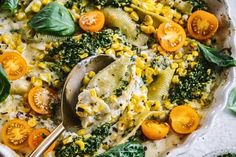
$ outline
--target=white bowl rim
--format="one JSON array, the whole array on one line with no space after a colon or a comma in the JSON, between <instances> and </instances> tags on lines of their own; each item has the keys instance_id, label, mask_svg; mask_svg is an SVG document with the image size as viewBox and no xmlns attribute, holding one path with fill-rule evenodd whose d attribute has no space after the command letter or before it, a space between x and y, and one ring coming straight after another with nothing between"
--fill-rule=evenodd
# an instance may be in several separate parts
<instances>
[{"instance_id":1,"label":"white bowl rim","mask_svg":"<svg viewBox=\"0 0 236 157\"><path fill-rule=\"evenodd\" d=\"M171 150L170 151L167 156L169 157L173 157L180 156L189 151L191 146L196 139L197 138L201 137L207 133L208 131L213 125L215 121L217 114L224 110L227 104L228 96L229 94L236 82L236 73L235 68L230 68L228 71L228 75L227 80L223 86L218 88L215 92L214 97L214 101L212 104L213 106L211 111L206 115L205 124L204 124L197 130L187 137L183 144L179 145L178 147ZM229 20L231 33L230 31L230 43L232 55L234 57L236 57L236 53L232 53L236 51L235 43L236 37L236 33L235 29L236 25L236 22L232 21L230 11L234 8L230 8L228 0L223 0L222 2L226 9L227 9L227 13Z\"/></svg>"}]
</instances>

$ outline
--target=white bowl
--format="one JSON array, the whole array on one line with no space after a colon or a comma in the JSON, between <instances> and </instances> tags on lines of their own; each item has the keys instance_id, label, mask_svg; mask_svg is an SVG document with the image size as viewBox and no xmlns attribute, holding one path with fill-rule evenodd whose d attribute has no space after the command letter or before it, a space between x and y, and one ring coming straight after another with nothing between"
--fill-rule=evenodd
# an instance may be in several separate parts
<instances>
[{"instance_id":1,"label":"white bowl","mask_svg":"<svg viewBox=\"0 0 236 157\"><path fill-rule=\"evenodd\" d=\"M225 80L223 80L220 86L216 90L214 95L214 99L212 103L207 110L207 112L201 122L201 127L190 135L187 138L184 142L184 143L173 149L170 152L167 156L170 157L175 157L180 156L190 150L190 147L195 139L200 137L204 135L214 123L217 113L218 113L224 109L227 103L228 96L235 82L236 73L234 68L231 68L225 72L226 75ZM227 0L206 0L207 3L210 8L210 11L217 15L218 19L220 19L220 31L218 31L217 35L216 35L219 40L223 41L221 47L224 47L231 48L232 56L236 58L235 39L235 30L234 26L236 26L230 18L230 10L236 8L230 8L229 4Z\"/></svg>"}]
</instances>

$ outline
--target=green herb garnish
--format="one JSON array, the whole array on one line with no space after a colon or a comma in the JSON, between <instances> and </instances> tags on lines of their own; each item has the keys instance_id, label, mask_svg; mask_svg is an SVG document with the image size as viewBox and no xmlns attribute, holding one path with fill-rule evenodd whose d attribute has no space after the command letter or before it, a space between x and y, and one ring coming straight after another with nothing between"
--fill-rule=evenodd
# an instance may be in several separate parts
<instances>
[{"instance_id":1,"label":"green herb garnish","mask_svg":"<svg viewBox=\"0 0 236 157\"><path fill-rule=\"evenodd\" d=\"M222 53L219 52L215 49L207 46L200 43L198 43L198 46L201 52L205 58L208 62L213 63L220 67L228 68L231 67L236 66L236 60L232 57L229 55Z\"/></svg>"},{"instance_id":2,"label":"green herb garnish","mask_svg":"<svg viewBox=\"0 0 236 157\"><path fill-rule=\"evenodd\" d=\"M11 86L9 80L7 78L6 74L3 69L1 65L0 66L0 102L4 101L8 96L10 92L10 88Z\"/></svg>"},{"instance_id":3,"label":"green herb garnish","mask_svg":"<svg viewBox=\"0 0 236 157\"><path fill-rule=\"evenodd\" d=\"M18 0L5 0L2 2L0 1L2 3L4 4L0 4L0 9L3 10L10 11L13 15L17 10L18 4Z\"/></svg>"},{"instance_id":4,"label":"green herb garnish","mask_svg":"<svg viewBox=\"0 0 236 157\"><path fill-rule=\"evenodd\" d=\"M236 88L235 88L231 90L228 100L227 107L229 109L235 113L236 113Z\"/></svg>"},{"instance_id":5,"label":"green herb garnish","mask_svg":"<svg viewBox=\"0 0 236 157\"><path fill-rule=\"evenodd\" d=\"M114 147L109 150L106 152L102 154L94 156L97 157L144 157L145 155L145 153L143 145L139 143L135 142L131 141L133 142L128 142Z\"/></svg>"},{"instance_id":6,"label":"green herb garnish","mask_svg":"<svg viewBox=\"0 0 236 157\"><path fill-rule=\"evenodd\" d=\"M67 36L72 35L75 31L75 24L71 14L70 13L64 6L56 2L51 2L39 12L34 16L32 18L28 23L28 25L36 31L36 32L49 34L57 36Z\"/></svg>"},{"instance_id":7,"label":"green herb garnish","mask_svg":"<svg viewBox=\"0 0 236 157\"><path fill-rule=\"evenodd\" d=\"M199 61L196 67L192 70L188 70L187 75L185 76L180 77L180 82L176 85L172 86L169 91L169 97L172 103L173 102L179 104L181 104L185 102L185 100L190 100L190 101L194 99L200 99L202 96L206 88L208 83L213 79L214 79L214 75L213 70L210 66L209 63L204 60L200 60L202 61ZM211 72L212 73L208 73L208 68Z\"/></svg>"},{"instance_id":8,"label":"green herb garnish","mask_svg":"<svg viewBox=\"0 0 236 157\"><path fill-rule=\"evenodd\" d=\"M73 141L64 145L62 141L60 144L59 144L56 150L56 156L59 157L75 157L80 156L82 157L86 155L84 154L91 154L91 155L99 148L103 141L108 135L109 134L109 130L111 126L109 123L105 123L93 131L92 132L90 137L86 139L80 136L75 138L73 138ZM78 144L76 144L76 141L80 141L78 140L83 141L84 145L84 149L82 151Z\"/></svg>"}]
</instances>

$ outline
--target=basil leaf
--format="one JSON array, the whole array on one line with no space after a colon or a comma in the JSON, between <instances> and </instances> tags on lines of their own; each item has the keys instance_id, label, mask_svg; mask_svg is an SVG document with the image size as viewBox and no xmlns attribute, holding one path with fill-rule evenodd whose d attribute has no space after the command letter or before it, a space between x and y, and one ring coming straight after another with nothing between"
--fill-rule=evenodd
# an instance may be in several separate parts
<instances>
[{"instance_id":1,"label":"basil leaf","mask_svg":"<svg viewBox=\"0 0 236 157\"><path fill-rule=\"evenodd\" d=\"M17 10L18 4L18 0L6 0L4 1L3 2L3 3L0 8L3 10L10 11L11 13L15 13Z\"/></svg>"},{"instance_id":2,"label":"basil leaf","mask_svg":"<svg viewBox=\"0 0 236 157\"><path fill-rule=\"evenodd\" d=\"M200 43L198 43L198 46L201 52L207 61L212 62L210 63L215 63L217 65L221 67L225 67L226 68L236 66L236 60L232 57L229 55L222 53L219 52L215 49L207 46Z\"/></svg>"},{"instance_id":3,"label":"basil leaf","mask_svg":"<svg viewBox=\"0 0 236 157\"><path fill-rule=\"evenodd\" d=\"M145 156L144 147L140 144L136 142L129 142L122 144L112 148L106 152L102 154L97 155L94 157L143 157Z\"/></svg>"},{"instance_id":4,"label":"basil leaf","mask_svg":"<svg viewBox=\"0 0 236 157\"><path fill-rule=\"evenodd\" d=\"M0 66L0 102L4 101L8 96L10 92L10 83L8 79L7 78L6 74L3 69L1 65Z\"/></svg>"},{"instance_id":5,"label":"basil leaf","mask_svg":"<svg viewBox=\"0 0 236 157\"><path fill-rule=\"evenodd\" d=\"M235 88L231 90L228 100L227 107L229 109L235 113L236 113L236 88Z\"/></svg>"},{"instance_id":6,"label":"basil leaf","mask_svg":"<svg viewBox=\"0 0 236 157\"><path fill-rule=\"evenodd\" d=\"M59 36L65 36L72 35L75 31L75 24L73 19L69 11L62 5L56 2L51 2L46 6L39 12L34 16L32 18L27 24L37 32L49 34Z\"/></svg>"}]
</instances>

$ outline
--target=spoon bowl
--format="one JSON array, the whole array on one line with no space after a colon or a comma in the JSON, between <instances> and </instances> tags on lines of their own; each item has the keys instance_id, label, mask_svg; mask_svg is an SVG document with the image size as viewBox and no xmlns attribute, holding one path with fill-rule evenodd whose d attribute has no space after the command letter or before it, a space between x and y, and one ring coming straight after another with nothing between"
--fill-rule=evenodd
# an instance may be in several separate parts
<instances>
[{"instance_id":1,"label":"spoon bowl","mask_svg":"<svg viewBox=\"0 0 236 157\"><path fill-rule=\"evenodd\" d=\"M96 73L103 69L114 61L115 60L111 57L106 55L100 55L96 56L93 56L86 59L78 63L71 71L66 80L63 88L62 95L61 108L62 122L44 141L31 153L29 157L41 157L42 155L47 149L60 135L65 130L74 132L78 131L81 126L80 121L77 115L76 114L75 108L78 100L78 96L80 92L80 89L82 85L82 81L86 73L90 71L94 71Z\"/></svg>"}]
</instances>

